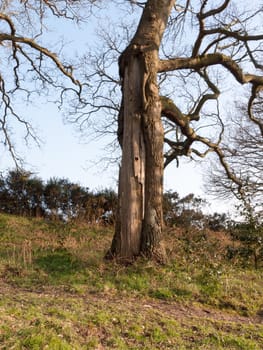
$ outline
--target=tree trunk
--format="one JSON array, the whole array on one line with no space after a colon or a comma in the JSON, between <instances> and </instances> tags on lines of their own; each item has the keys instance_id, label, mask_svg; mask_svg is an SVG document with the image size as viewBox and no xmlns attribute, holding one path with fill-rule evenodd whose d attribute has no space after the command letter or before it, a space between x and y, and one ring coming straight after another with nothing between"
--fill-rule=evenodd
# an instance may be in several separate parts
<instances>
[{"instance_id":1,"label":"tree trunk","mask_svg":"<svg viewBox=\"0 0 263 350\"><path fill-rule=\"evenodd\" d=\"M145 143L146 154L145 185L144 199L145 207L145 212L141 237L141 243L140 252L150 258L152 257L161 261L165 258L160 243L162 234L163 218L163 166L164 162L163 153L163 144L164 134L161 119L161 103L157 83L157 71L158 67L154 66L153 62L158 63L158 56L151 54L147 54L146 61L151 61L154 74L150 74L146 85L147 95L147 107L145 112L143 115L143 132Z\"/></svg>"},{"instance_id":2,"label":"tree trunk","mask_svg":"<svg viewBox=\"0 0 263 350\"><path fill-rule=\"evenodd\" d=\"M159 60L158 53L161 40L174 1L168 0L149 0L146 5L139 25L133 40L121 56L119 62L122 81L122 104L119 116L119 126L118 135L122 150L122 161L119 176L119 202L115 232L111 248L106 257L116 257L121 260L129 261L140 255L144 255L150 258L154 257L163 260L164 254L160 247L163 219L162 208L163 186L163 129L161 119L161 104L157 82L157 77Z\"/></svg>"}]
</instances>

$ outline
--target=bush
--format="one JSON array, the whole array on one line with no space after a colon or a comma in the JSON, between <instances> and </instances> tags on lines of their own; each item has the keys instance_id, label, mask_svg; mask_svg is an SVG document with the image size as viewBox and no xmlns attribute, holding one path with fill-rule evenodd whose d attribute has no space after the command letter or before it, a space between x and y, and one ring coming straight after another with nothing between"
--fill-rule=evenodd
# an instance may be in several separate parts
<instances>
[{"instance_id":1,"label":"bush","mask_svg":"<svg viewBox=\"0 0 263 350\"><path fill-rule=\"evenodd\" d=\"M260 261L262 264L263 258L263 225L256 225L252 222L253 223L235 223L230 229L230 233L233 240L240 244L235 248L231 247L228 248L227 257L231 259L237 258L242 261L243 265L248 265L252 263L256 269L260 267Z\"/></svg>"}]
</instances>

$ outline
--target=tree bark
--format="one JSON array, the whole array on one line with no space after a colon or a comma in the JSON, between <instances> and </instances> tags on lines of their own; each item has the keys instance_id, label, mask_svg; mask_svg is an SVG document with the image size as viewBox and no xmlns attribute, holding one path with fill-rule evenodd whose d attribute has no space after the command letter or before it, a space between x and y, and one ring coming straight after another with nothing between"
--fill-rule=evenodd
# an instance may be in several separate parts
<instances>
[{"instance_id":1,"label":"tree bark","mask_svg":"<svg viewBox=\"0 0 263 350\"><path fill-rule=\"evenodd\" d=\"M157 84L157 67L154 67L153 62L158 63L158 57L153 54L147 54L146 60L152 62L152 74L149 75L147 85L148 83L147 107L145 112L143 115L143 130L146 150L145 191L144 193L145 197L145 211L141 239L141 253L150 258L152 257L162 262L165 257L160 244L162 235L163 217L163 167L164 163L163 152L164 133L161 118L162 107Z\"/></svg>"},{"instance_id":2,"label":"tree bark","mask_svg":"<svg viewBox=\"0 0 263 350\"><path fill-rule=\"evenodd\" d=\"M157 77L159 62L158 53L161 41L174 0L149 0L145 7L136 33L130 44L122 54L119 61L120 73L122 80L122 104L119 117L119 125L118 136L122 149L122 160L119 177L119 205L115 233L110 250L106 257L115 257L121 260L130 261L140 254L163 261L165 253L160 249L163 219L162 208L163 186L163 129L161 119L161 104L157 82Z\"/></svg>"}]
</instances>

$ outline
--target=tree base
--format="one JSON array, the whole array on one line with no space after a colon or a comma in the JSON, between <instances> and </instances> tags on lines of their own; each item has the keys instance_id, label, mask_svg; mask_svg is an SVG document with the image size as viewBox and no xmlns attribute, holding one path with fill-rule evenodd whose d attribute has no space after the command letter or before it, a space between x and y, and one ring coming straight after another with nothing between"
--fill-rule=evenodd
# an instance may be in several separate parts
<instances>
[{"instance_id":1,"label":"tree base","mask_svg":"<svg viewBox=\"0 0 263 350\"><path fill-rule=\"evenodd\" d=\"M141 252L141 256L145 257L148 260L150 260L162 265L163 265L167 264L168 260L168 259L165 247L163 243L161 241L157 246L150 250L148 249L144 251Z\"/></svg>"},{"instance_id":2,"label":"tree base","mask_svg":"<svg viewBox=\"0 0 263 350\"><path fill-rule=\"evenodd\" d=\"M141 251L138 255L132 257L124 257L115 252L110 249L107 252L104 257L105 260L110 261L114 261L119 264L124 265L130 265L134 263L137 259L141 257L147 260L148 261L153 261L161 265L163 265L167 264L168 260L168 259L165 247L163 243L159 243L159 245L153 249Z\"/></svg>"}]
</instances>

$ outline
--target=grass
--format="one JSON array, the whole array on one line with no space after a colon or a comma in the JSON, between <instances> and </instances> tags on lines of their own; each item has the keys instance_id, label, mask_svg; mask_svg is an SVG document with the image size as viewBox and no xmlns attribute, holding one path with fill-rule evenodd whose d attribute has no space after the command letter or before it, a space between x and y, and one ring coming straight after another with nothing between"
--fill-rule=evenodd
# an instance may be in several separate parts
<instances>
[{"instance_id":1,"label":"grass","mask_svg":"<svg viewBox=\"0 0 263 350\"><path fill-rule=\"evenodd\" d=\"M225 257L223 239L198 233L183 233L173 230L167 233L165 240L169 249L169 262L165 267L140 259L130 266L125 267L112 262L104 262L103 257L112 237L112 230L107 228L91 228L86 225L52 223L37 219L32 220L0 214L0 349L77 349L210 349L234 349L255 350L263 348L263 271L231 264Z\"/></svg>"}]
</instances>

